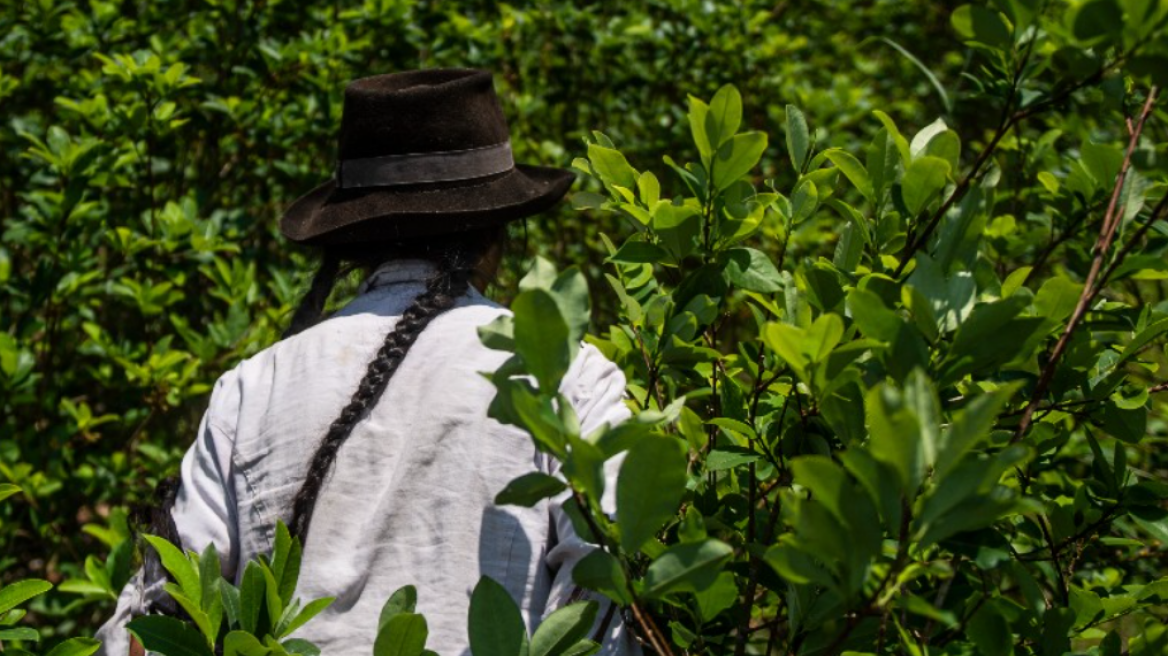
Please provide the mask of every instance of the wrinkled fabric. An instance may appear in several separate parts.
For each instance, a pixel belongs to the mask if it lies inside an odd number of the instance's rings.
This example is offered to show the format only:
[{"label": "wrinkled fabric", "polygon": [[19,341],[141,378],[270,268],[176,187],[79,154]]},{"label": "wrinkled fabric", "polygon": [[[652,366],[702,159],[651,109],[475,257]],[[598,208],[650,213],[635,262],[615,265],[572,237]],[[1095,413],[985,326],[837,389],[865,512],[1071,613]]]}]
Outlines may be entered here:
[{"label": "wrinkled fabric", "polygon": [[[337,598],[331,607],[292,635],[314,641],[326,656],[370,655],[381,606],[395,590],[409,583],[418,587],[418,611],[425,615],[431,632],[427,647],[444,656],[468,655],[467,616],[470,593],[482,575],[491,576],[510,592],[531,632],[548,613],[583,596],[571,581],[572,566],[594,548],[575,534],[562,506],[564,496],[526,508],[494,505],[493,498],[510,481],[533,470],[556,474],[559,464],[535,450],[528,435],[486,417],[495,389],[480,372],[494,372],[510,355],[482,347],[475,329],[509,312],[472,290],[423,330],[382,396],[345,442],[317,501],[306,543],[297,595],[303,602],[328,595]],[[291,506],[319,440],[350,398],[375,351],[435,270],[427,261],[400,261],[384,264],[360,287],[358,298],[328,320],[254,355],[223,375],[215,385],[196,440],[182,461],[182,483],[173,513],[185,549],[202,550],[213,543],[221,555],[224,576],[238,584],[244,564],[273,548],[276,519],[291,520]],[[625,381],[619,369],[591,346],[583,345],[560,388],[579,416],[584,435],[630,416],[623,400]],[[161,581],[146,581],[140,571],[120,595],[116,613],[99,632],[106,654],[123,656],[129,647],[124,624],[161,593]],[[631,654],[639,652],[615,612],[602,643],[604,654]],[[605,506],[612,513],[617,461],[610,461]],[[606,615],[607,603],[602,601],[598,619]]]}]

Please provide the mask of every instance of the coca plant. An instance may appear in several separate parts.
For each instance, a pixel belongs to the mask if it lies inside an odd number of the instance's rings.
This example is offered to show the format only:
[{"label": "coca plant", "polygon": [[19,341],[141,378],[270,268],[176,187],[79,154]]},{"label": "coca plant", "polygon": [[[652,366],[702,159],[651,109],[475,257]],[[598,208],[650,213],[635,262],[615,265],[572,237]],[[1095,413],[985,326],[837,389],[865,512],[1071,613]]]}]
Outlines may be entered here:
[{"label": "coca plant", "polygon": [[[247,563],[237,588],[222,577],[216,548],[212,544],[201,553],[187,552],[159,537],[145,536],[173,580],[163,588],[185,613],[179,617],[148,615],[132,619],[126,627],[148,652],[169,656],[320,656],[322,649],[307,639],[291,636],[333,604],[332,596],[303,603],[295,596],[303,557],[300,539],[292,536],[283,522],[278,521],[273,551]],[[568,604],[545,617],[530,637],[520,610],[504,586],[484,575],[470,594],[467,629],[469,646],[477,656],[590,656],[600,646],[587,638],[596,616],[597,604],[591,601]],[[429,636],[428,623],[417,607],[418,591],[408,584],[395,591],[383,604],[370,652],[375,656],[439,656],[425,647]],[[71,654],[48,654],[52,656],[75,656]]]},{"label": "coca plant", "polygon": [[[1001,115],[994,133],[969,135],[939,119],[914,132],[881,110],[872,112],[873,137],[864,149],[828,148],[797,107],[788,106],[780,140],[743,127],[743,98],[727,85],[708,101],[690,97],[687,114],[696,158],[638,169],[606,135],[595,132],[575,166],[597,183],[572,199],[578,210],[617,213],[631,229],[608,242],[607,282],[621,303],[616,321],[589,335],[589,295],[582,274],[541,261],[521,284],[513,315],[482,330],[483,343],[515,354],[492,378],[498,391],[491,414],[530,433],[536,447],[563,461],[562,479],[534,473],[513,481],[497,501],[524,504],[562,494],[580,534],[601,547],[577,566],[575,581],[612,599],[647,649],[663,654],[1016,653],[1161,654],[1168,648],[1163,561],[1168,532],[1163,373],[1168,306],[1165,302],[1166,181],[1155,75],[1163,76],[1165,5],[1145,2],[1089,2],[1057,16],[1047,4],[1018,1],[957,8],[951,21],[973,50],[973,101]],[[557,388],[582,336],[625,369],[633,419],[586,436]],[[1069,134],[1078,97],[1110,93],[1109,132]],[[762,181],[754,169],[774,140],[787,152],[789,169]],[[606,466],[619,467],[613,510],[603,505]]]}]

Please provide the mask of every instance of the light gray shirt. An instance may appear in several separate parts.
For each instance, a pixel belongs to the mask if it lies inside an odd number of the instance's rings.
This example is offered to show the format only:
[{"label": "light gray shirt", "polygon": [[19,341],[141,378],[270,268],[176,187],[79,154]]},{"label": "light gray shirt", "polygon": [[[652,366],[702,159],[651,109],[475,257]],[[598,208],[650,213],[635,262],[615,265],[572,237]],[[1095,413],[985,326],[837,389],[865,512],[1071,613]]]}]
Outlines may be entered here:
[{"label": "light gray shirt", "polygon": [[[486,417],[495,389],[479,372],[493,372],[509,355],[480,345],[476,329],[509,311],[472,290],[422,331],[382,396],[343,445],[318,499],[306,543],[297,594],[304,601],[329,595],[337,598],[330,608],[293,634],[318,644],[324,656],[369,656],[382,604],[395,590],[410,583],[418,587],[418,610],[426,616],[430,631],[428,647],[443,656],[468,655],[467,618],[470,592],[482,574],[492,577],[510,591],[531,631],[547,613],[581,596],[571,580],[571,567],[594,548],[576,536],[562,507],[564,496],[528,508],[494,505],[493,498],[512,479],[535,470],[555,474],[559,463],[536,451],[528,435]],[[213,542],[221,555],[225,577],[238,583],[244,563],[272,549],[276,519],[290,520],[292,503],[320,439],[350,398],[374,353],[434,270],[430,263],[415,260],[386,263],[362,284],[357,298],[328,320],[264,350],[224,374],[215,385],[196,440],[181,462],[182,483],[173,514],[185,549],[202,550]],[[621,372],[593,347],[584,344],[560,388],[580,417],[583,434],[630,416],[623,400],[625,381]],[[123,656],[129,647],[124,624],[160,591],[161,581],[144,581],[140,571],[120,595],[115,614],[99,632],[106,655]],[[610,654],[639,653],[616,613],[602,650]],[[609,493],[615,488],[615,461],[609,465]],[[611,513],[612,495],[607,493],[604,504]]]}]

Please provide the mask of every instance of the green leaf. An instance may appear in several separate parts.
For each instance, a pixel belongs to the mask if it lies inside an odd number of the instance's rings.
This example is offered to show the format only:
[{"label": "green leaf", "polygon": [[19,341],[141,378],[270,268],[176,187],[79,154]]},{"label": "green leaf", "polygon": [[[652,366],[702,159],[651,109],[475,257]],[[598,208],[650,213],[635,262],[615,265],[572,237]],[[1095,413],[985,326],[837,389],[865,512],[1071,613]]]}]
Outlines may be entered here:
[{"label": "green leaf", "polygon": [[106,560],[105,568],[112,590],[119,593],[129,580],[132,575],[131,568],[134,555],[134,543],[126,538],[114,546]]},{"label": "green leaf", "polygon": [[1088,141],[1082,144],[1080,155],[1082,164],[1100,186],[1109,190],[1114,184],[1122,165],[1124,154],[1121,149],[1107,144],[1098,144]]},{"label": "green leaf", "polygon": [[[275,530],[275,537],[271,560],[271,568],[273,576],[278,582],[280,581],[291,551],[292,539],[290,532],[285,524],[281,521],[277,520]],[[281,599],[287,599],[282,594]]]},{"label": "green leaf", "polygon": [[226,617],[228,626],[237,626],[240,624],[241,608],[241,603],[239,590],[225,580],[221,579],[218,582],[218,592],[221,602],[221,606]]},{"label": "green leaf", "polygon": [[650,564],[645,577],[645,595],[650,598],[659,598],[672,592],[699,592],[706,589],[714,583],[723,566],[733,554],[733,549],[723,542],[713,539],[708,539],[700,542],[678,544],[668,548]]},{"label": "green leaf", "polygon": [[914,614],[939,622],[944,626],[951,628],[957,626],[958,622],[956,616],[952,612],[939,609],[921,597],[912,595],[904,595],[899,598],[899,605],[905,610]]},{"label": "green leaf", "polygon": [[535,289],[540,289],[546,291],[550,291],[555,282],[557,275],[556,268],[550,261],[543,257],[536,257],[531,267],[519,282],[519,289],[521,292]]},{"label": "green leaf", "polygon": [[997,48],[1008,49],[1012,47],[1013,39],[1012,27],[1000,13],[982,6],[969,4],[958,7],[953,13],[950,19],[954,28],[964,39],[981,43]]},{"label": "green leaf", "polygon": [[934,475],[938,479],[944,478],[953,467],[972,449],[986,439],[993,428],[1000,412],[1006,403],[1022,384],[1012,383],[993,391],[978,395],[959,412],[942,435],[939,443]]},{"label": "green leaf", "polygon": [[741,247],[726,250],[720,256],[726,281],[743,289],[764,293],[772,293],[781,290],[781,277],[770,258],[756,249]]},{"label": "green leaf", "polygon": [[649,210],[653,210],[660,200],[660,183],[655,174],[650,171],[643,171],[638,178],[638,192],[642,201]]},{"label": "green leaf", "polygon": [[335,601],[335,597],[326,597],[311,601],[302,609],[295,616],[283,629],[278,637],[284,637],[292,633],[322,612]]},{"label": "green leaf", "polygon": [[902,179],[902,194],[906,207],[913,216],[919,215],[945,186],[950,169],[949,163],[943,159],[926,155],[914,159],[907,168]]},{"label": "green leaf", "polygon": [[851,494],[851,484],[843,468],[826,456],[809,455],[793,459],[790,463],[795,482],[809,490],[814,500],[823,505],[846,527],[849,522],[849,514],[846,510],[846,505],[852,503]]},{"label": "green leaf", "polygon": [[127,630],[138,640],[147,651],[160,653],[166,656],[214,656],[207,642],[195,627],[170,617],[157,615],[149,615],[136,618],[126,625]]},{"label": "green leaf", "polygon": [[517,505],[525,507],[531,507],[542,500],[556,495],[566,489],[565,483],[558,478],[538,472],[531,472],[513,480],[500,492],[496,496],[494,502],[498,505]]},{"label": "green leaf", "polygon": [[966,635],[977,647],[981,654],[988,656],[1008,655],[1013,653],[1012,649],[1013,637],[1008,624],[1004,617],[996,610],[996,604],[987,603],[980,606],[971,618],[965,631]]},{"label": "green leaf", "polygon": [[884,112],[880,110],[874,110],[872,113],[879,119],[892,138],[900,155],[901,162],[907,164],[912,158],[909,143],[899,130],[892,118]]},{"label": "green leaf", "polygon": [[849,273],[854,272],[862,259],[866,242],[865,228],[860,221],[848,221],[840,232],[840,237],[837,243],[832,262],[837,269]]},{"label": "green leaf", "polygon": [[723,571],[717,577],[712,585],[702,591],[695,593],[695,597],[701,617],[706,622],[712,620],[723,611],[729,609],[738,600],[739,590],[733,574],[727,571]]},{"label": "green leaf", "polygon": [[211,542],[203,552],[199,561],[199,575],[202,592],[201,609],[206,612],[209,622],[208,638],[213,641],[217,638],[223,613],[222,600],[219,590],[219,582],[222,578],[220,560],[215,545]]},{"label": "green leaf", "polygon": [[[1156,53],[1144,53],[1132,57],[1127,64],[1127,70],[1134,75],[1144,78],[1149,82],[1162,87],[1168,85],[1168,54]],[[0,272],[0,282],[4,277]]]},{"label": "green leaf", "polygon": [[619,562],[610,554],[598,549],[593,551],[576,563],[572,571],[573,582],[582,587],[600,592],[622,605],[627,605],[631,600],[627,580]]},{"label": "green leaf", "polygon": [[[592,656],[598,652],[601,648],[599,644],[590,640],[582,640],[569,648],[560,656]],[[435,653],[429,656],[437,656]]]},{"label": "green leaf", "polygon": [[922,427],[919,419],[910,409],[903,394],[893,386],[885,383],[872,388],[866,396],[865,403],[871,437],[869,446],[872,456],[892,468],[898,475],[900,488],[904,493],[912,497],[923,478],[927,464],[924,458],[922,444]]},{"label": "green leaf", "polygon": [[942,134],[948,130],[947,125],[943,119],[938,118],[932,123],[921,129],[913,138],[910,144],[910,151],[913,159],[927,154],[927,148],[930,142],[936,137]]},{"label": "green leaf", "polygon": [[1083,285],[1061,276],[1056,276],[1045,281],[1035,296],[1034,303],[1039,315],[1048,320],[1052,324],[1060,324],[1071,315],[1083,290]]},{"label": "green leaf", "polygon": [[395,591],[389,598],[384,605],[380,613],[379,620],[379,629],[383,627],[394,616],[401,613],[412,613],[416,611],[417,593],[415,586],[411,585],[406,585]]},{"label": "green leaf", "polygon": [[550,290],[558,306],[568,328],[569,351],[570,357],[574,357],[581,340],[583,340],[591,318],[590,299],[587,280],[579,269],[573,266],[566,269],[559,274],[552,283]]},{"label": "green leaf", "polygon": [[687,465],[685,444],[674,438],[662,436],[640,440],[628,452],[621,466],[617,486],[617,521],[621,535],[621,546],[629,554],[635,553],[660,530],[663,524],[677,513],[680,499],[685,490]]},{"label": "green leaf", "polygon": [[273,575],[278,584],[277,591],[285,606],[292,599],[298,579],[301,566],[302,550],[299,539],[292,536],[284,523],[277,520],[277,539],[273,556]]},{"label": "green leaf", "polygon": [[[1028,304],[1028,300],[1020,295],[998,301],[977,305],[967,319],[959,326],[943,365],[941,379],[951,380],[965,373],[993,369],[1009,362],[1023,352],[1029,338],[1044,321],[1041,317],[1017,317]],[[1003,335],[1010,335],[1010,339],[999,339]]]},{"label": "green leaf", "polygon": [[722,191],[748,174],[758,163],[767,145],[767,135],[761,132],[752,131],[735,135],[719,148],[711,163],[713,184],[716,190]]},{"label": "green leaf", "polygon": [[168,583],[163,586],[165,590],[189,616],[204,636],[208,645],[212,645],[217,634],[212,632],[211,621],[207,613],[201,609],[198,605],[186,595],[174,583]]},{"label": "green leaf", "polygon": [[823,362],[843,337],[844,326],[839,314],[827,313],[820,315],[806,330],[786,323],[768,323],[763,332],[764,341],[802,377],[808,377],[810,364]]},{"label": "green leaf", "polygon": [[869,451],[860,449],[848,449],[838,456],[844,466],[863,488],[877,505],[886,526],[899,528],[901,517],[901,495],[895,486],[887,484],[890,479],[896,476],[895,469],[874,458]]},{"label": "green leaf", "polygon": [[959,168],[960,160],[961,144],[960,139],[956,132],[946,129],[931,137],[924,148],[923,154],[945,160],[949,165],[949,175]]},{"label": "green leaf", "polygon": [[306,640],[297,638],[286,640],[280,644],[289,654],[296,654],[300,656],[320,656],[321,650],[314,644]]},{"label": "green leaf", "polygon": [[873,198],[873,186],[867,170],[854,156],[842,150],[833,148],[823,152],[824,156],[840,169],[849,180],[864,197],[870,200]]},{"label": "green leaf", "polygon": [[[39,632],[34,629],[27,627],[19,627],[10,629],[0,629],[0,641],[14,641],[16,640],[38,642],[41,638]],[[8,654],[10,650],[6,650],[3,654]]]},{"label": "green leaf", "polygon": [[523,360],[545,394],[552,393],[559,388],[560,381],[568,369],[572,358],[573,350],[569,335],[569,330],[558,304],[549,292],[537,288],[520,294],[512,304],[516,352]]},{"label": "green leaf", "polygon": [[873,191],[873,202],[878,202],[895,180],[901,163],[900,154],[894,137],[886,128],[882,128],[873,139],[866,151],[866,168],[869,175]]},{"label": "green leaf", "polygon": [[96,651],[100,648],[101,642],[92,638],[80,637],[75,637],[62,642],[48,652],[45,656],[88,656]]},{"label": "green leaf", "polygon": [[477,332],[483,345],[490,349],[510,352],[514,352],[513,317],[509,315],[501,315],[489,323],[478,327]]},{"label": "green leaf", "polygon": [[[715,150],[711,143],[706,131],[706,119],[709,112],[709,106],[703,101],[691,95],[689,99],[689,107],[688,118],[693,139],[703,163],[707,163]],[[673,167],[681,173],[683,171],[677,167]]]},{"label": "green leaf", "polygon": [[709,105],[709,109],[705,117],[705,130],[712,150],[717,151],[722,145],[736,134],[741,123],[743,110],[741,96],[738,90],[732,85],[728,84],[723,86],[716,92]]},{"label": "green leaf", "polygon": [[[235,630],[228,633],[224,640],[224,656],[266,656],[271,653],[271,649],[265,646],[254,636],[244,631]],[[170,656],[168,653],[163,656]]]},{"label": "green leaf", "polygon": [[659,246],[647,242],[630,240],[625,242],[619,249],[608,258],[608,261],[624,263],[660,263],[668,260],[668,254],[666,250]]},{"label": "green leaf", "polygon": [[596,618],[598,604],[594,602],[581,602],[567,605],[559,609],[541,621],[531,640],[530,656],[561,656],[580,641],[586,639]]},{"label": "green leaf", "polygon": [[163,538],[151,535],[144,535],[146,540],[157,552],[165,569],[172,575],[182,591],[196,606],[201,607],[202,589],[197,572],[194,565],[182,550]]},{"label": "green leaf", "polygon": [[11,484],[3,483],[5,484],[0,484],[0,501],[1,501],[11,496],[22,492],[22,489],[18,486]]},{"label": "green leaf", "polygon": [[[266,624],[260,621],[266,616],[264,612],[266,589],[264,573],[260,565],[253,560],[247,564],[239,590],[240,594],[240,607],[239,622],[240,628],[249,633],[260,634],[266,632]],[[269,617],[268,622],[272,621]]]},{"label": "green leaf", "polygon": [[591,192],[576,192],[570,198],[570,202],[572,207],[577,210],[600,209],[609,199],[605,196]]},{"label": "green leaf", "polygon": [[11,584],[0,589],[0,617],[17,606],[49,590],[54,586],[47,581],[36,579],[26,579]]},{"label": "green leaf", "polygon": [[637,183],[637,173],[628,163],[624,155],[616,150],[595,144],[588,144],[588,156],[597,172],[605,182],[630,189],[635,188]]},{"label": "green leaf", "polygon": [[267,616],[273,625],[272,633],[277,630],[279,621],[292,600],[284,600],[279,593],[279,584],[276,580],[274,574],[268,566],[261,562],[260,570],[265,582],[264,599]]},{"label": "green leaf", "polygon": [[393,616],[378,631],[373,650],[374,656],[422,656],[428,635],[427,622],[423,616],[412,612],[402,612]]},{"label": "green leaf", "polygon": [[1078,7],[1077,11],[1072,14],[1072,33],[1076,39],[1086,42],[1091,42],[1102,37],[1119,34],[1124,30],[1123,12],[1115,0],[1093,0]]},{"label": "green leaf", "polygon": [[723,471],[757,461],[762,457],[744,448],[728,448],[710,450],[705,462],[705,471]]},{"label": "green leaf", "polygon": [[474,656],[528,656],[529,650],[528,637],[523,619],[517,606],[505,588],[489,577],[483,576],[472,592],[469,613],[469,624],[468,628],[470,648]]},{"label": "green leaf", "polygon": [[795,105],[787,104],[786,109],[786,145],[791,162],[796,172],[802,172],[804,164],[806,163],[810,148],[809,128],[804,115]]}]

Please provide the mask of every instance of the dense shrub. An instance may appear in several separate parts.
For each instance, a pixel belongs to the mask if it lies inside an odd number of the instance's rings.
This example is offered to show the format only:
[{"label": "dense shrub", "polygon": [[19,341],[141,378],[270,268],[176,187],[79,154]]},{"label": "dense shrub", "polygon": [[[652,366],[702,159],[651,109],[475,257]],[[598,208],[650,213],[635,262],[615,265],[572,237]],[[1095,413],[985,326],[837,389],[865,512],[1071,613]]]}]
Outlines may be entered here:
[{"label": "dense shrub", "polygon": [[[586,175],[571,208],[530,224],[529,250],[581,270],[561,277],[541,262],[519,287],[514,325],[496,325],[483,338],[517,353],[516,367],[499,376],[498,418],[527,428],[540,446],[565,459],[583,531],[605,547],[579,577],[630,608],[629,621],[661,652],[886,652],[1160,653],[1165,649],[1163,560],[1168,539],[1163,422],[1165,197],[1164,125],[1154,86],[1168,72],[1167,6],[1150,0],[1012,1],[957,7],[925,2],[830,3],[674,2],[510,5],[420,3],[40,2],[12,3],[0,17],[0,222],[0,479],[23,490],[0,509],[0,570],[6,583],[33,576],[58,583],[23,621],[52,642],[91,629],[134,566],[125,507],[149,498],[155,480],[174,469],[217,373],[275,340],[303,284],[306,257],[275,236],[279,209],[330,172],[342,83],[350,77],[425,65],[473,65],[495,69],[521,161],[577,166]],[[597,436],[579,436],[553,406],[558,364],[590,325],[589,339],[625,368],[638,420]],[[626,451],[617,522],[597,511],[596,466]],[[532,478],[509,489],[507,502],[558,488]],[[506,374],[531,371],[539,389]]]}]

